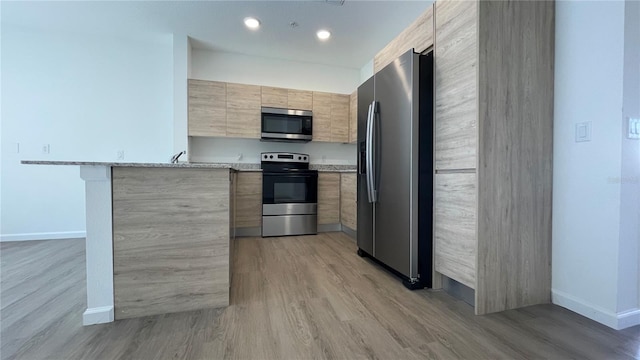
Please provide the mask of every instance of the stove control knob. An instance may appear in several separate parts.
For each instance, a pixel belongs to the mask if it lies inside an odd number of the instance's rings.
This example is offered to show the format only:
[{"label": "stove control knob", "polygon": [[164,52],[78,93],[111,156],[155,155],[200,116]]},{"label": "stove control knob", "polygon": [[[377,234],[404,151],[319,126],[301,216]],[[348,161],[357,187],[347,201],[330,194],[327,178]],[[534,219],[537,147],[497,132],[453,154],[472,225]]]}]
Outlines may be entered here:
[{"label": "stove control knob", "polygon": [[268,156],[266,155],[264,155],[265,160]]},{"label": "stove control knob", "polygon": [[268,156],[271,158],[269,159],[273,159],[273,155]]},{"label": "stove control knob", "polygon": [[307,157],[305,155],[304,160],[307,160]]},{"label": "stove control knob", "polygon": [[299,160],[301,160],[303,158],[299,156],[298,159]]}]

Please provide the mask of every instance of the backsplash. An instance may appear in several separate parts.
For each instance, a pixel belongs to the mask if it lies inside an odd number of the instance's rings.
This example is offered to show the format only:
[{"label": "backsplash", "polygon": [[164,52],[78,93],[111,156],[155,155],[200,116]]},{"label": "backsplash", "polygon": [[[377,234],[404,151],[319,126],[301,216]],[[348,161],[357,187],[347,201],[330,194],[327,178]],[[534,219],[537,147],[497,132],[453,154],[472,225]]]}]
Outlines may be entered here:
[{"label": "backsplash", "polygon": [[260,152],[291,152],[309,154],[311,164],[356,165],[356,144],[327,143],[319,142],[297,143],[275,142],[262,141],[255,139],[218,138],[190,137],[189,161],[195,162],[253,163],[260,163]]}]

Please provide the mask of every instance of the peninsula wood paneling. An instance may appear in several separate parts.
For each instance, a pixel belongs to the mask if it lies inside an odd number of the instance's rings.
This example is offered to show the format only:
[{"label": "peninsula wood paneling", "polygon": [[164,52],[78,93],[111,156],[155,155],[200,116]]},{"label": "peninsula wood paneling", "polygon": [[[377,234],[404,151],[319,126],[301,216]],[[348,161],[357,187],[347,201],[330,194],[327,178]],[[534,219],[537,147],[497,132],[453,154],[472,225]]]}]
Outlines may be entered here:
[{"label": "peninsula wood paneling", "polygon": [[318,141],[331,142],[331,122],[332,100],[332,93],[317,92],[313,92],[313,141]]},{"label": "peninsula wood paneling", "polygon": [[113,197],[114,294],[115,318],[120,319],[225,306],[229,305],[229,170],[217,169],[135,168],[114,167],[112,171]]},{"label": "peninsula wood paneling", "polygon": [[477,122],[478,116],[477,99],[477,62],[478,58],[477,27],[478,2],[474,1],[436,1],[435,70],[435,165],[436,170],[449,169],[475,169],[477,165],[477,141],[478,135]]},{"label": "peninsula wood paneling", "polygon": [[453,173],[451,174],[435,174],[434,210],[434,248],[435,270],[471,288],[476,288],[476,269],[477,239],[476,235],[477,217],[477,210],[476,173]]},{"label": "peninsula wood paneling", "polygon": [[357,230],[357,207],[356,202],[357,180],[357,174],[353,173],[341,173],[340,198],[340,211],[342,224],[354,230]]},{"label": "peninsula wood paneling", "polygon": [[318,224],[340,224],[340,173],[319,173],[318,180]]},{"label": "peninsula wood paneling", "polygon": [[554,68],[554,2],[542,1],[491,2],[481,2],[479,9],[480,56],[479,61],[479,101],[480,131],[478,179],[479,188],[478,271],[476,294],[476,313],[481,314],[550,302],[551,288],[551,237]]},{"label": "peninsula wood paneling", "polygon": [[199,136],[222,137],[226,136],[226,83],[210,81],[196,80],[190,79],[188,82],[188,132],[189,136]]},{"label": "peninsula wood paneling", "polygon": [[288,89],[283,88],[267,87],[263,86],[261,89],[261,105],[265,107],[288,108]]},{"label": "peninsula wood paneling", "polygon": [[243,228],[260,227],[262,214],[262,173],[258,172],[238,172],[236,190],[236,228]]},{"label": "peninsula wood paneling", "polygon": [[337,94],[331,94],[331,142],[349,143],[349,128],[350,102],[349,95]]},{"label": "peninsula wood paneling", "polygon": [[254,138],[260,138],[261,94],[261,86],[227,83],[227,137]]},{"label": "peninsula wood paneling", "polygon": [[312,110],[313,106],[313,96],[311,91],[288,89],[288,109],[308,110]]},{"label": "peninsula wood paneling", "polygon": [[380,51],[374,58],[374,73],[376,73],[384,67],[413,47],[417,53],[422,52],[434,44],[434,26],[433,5],[423,13],[410,25]]},{"label": "peninsula wood paneling", "polygon": [[357,88],[350,96],[350,107],[349,130],[349,143],[357,143]]}]

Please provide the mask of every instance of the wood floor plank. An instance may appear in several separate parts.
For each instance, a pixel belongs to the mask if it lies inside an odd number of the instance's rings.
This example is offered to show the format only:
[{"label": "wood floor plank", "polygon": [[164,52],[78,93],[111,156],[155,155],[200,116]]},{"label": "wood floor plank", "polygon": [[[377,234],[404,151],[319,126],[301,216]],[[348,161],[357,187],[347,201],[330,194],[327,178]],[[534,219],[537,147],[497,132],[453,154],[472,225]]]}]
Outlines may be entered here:
[{"label": "wood floor plank", "polygon": [[81,323],[85,304],[84,240],[59,240],[0,244],[0,321],[0,359],[11,359],[300,359],[528,359],[537,358],[560,359],[640,359],[640,326],[620,331],[616,331],[562,308],[552,305],[541,305],[476,317],[471,307],[441,291],[409,291],[391,274],[369,259],[357,257],[353,239],[341,233],[324,233],[316,236],[236,239],[229,307],[128,319],[106,324],[83,327]]}]

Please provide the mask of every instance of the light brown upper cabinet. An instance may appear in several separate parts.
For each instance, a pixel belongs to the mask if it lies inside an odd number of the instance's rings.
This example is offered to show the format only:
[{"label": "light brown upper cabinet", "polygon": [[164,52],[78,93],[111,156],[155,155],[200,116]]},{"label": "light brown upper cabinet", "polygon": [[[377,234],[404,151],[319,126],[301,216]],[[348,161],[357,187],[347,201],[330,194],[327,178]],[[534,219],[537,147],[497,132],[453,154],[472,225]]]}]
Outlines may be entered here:
[{"label": "light brown upper cabinet", "polygon": [[332,104],[331,106],[332,97],[330,93],[317,92],[313,92],[313,105],[312,109],[313,113],[313,141],[318,141],[331,142],[331,114]]},{"label": "light brown upper cabinet", "polygon": [[264,107],[288,108],[288,89],[262,86],[261,91],[262,91],[261,98],[261,105]]},{"label": "light brown upper cabinet", "polygon": [[438,0],[435,4],[435,145],[434,255],[436,271],[475,289],[475,314],[482,314],[549,302],[551,281],[551,206],[554,68],[554,1],[468,1]]},{"label": "light brown upper cabinet", "polygon": [[349,142],[350,99],[348,95],[336,94],[320,92],[313,92],[313,141],[336,142],[345,143]]},{"label": "light brown upper cabinet", "polygon": [[261,86],[227,83],[227,137],[254,138],[260,138],[261,104]]},{"label": "light brown upper cabinet", "polygon": [[357,88],[350,96],[350,104],[349,127],[349,143],[357,143]]},{"label": "light brown upper cabinet", "polygon": [[210,81],[196,80],[190,79],[188,82],[188,132],[190,136],[226,136],[226,83]]},{"label": "light brown upper cabinet", "polygon": [[312,110],[313,104],[313,99],[311,91],[288,89],[288,103],[286,108],[300,110]]},{"label": "light brown upper cabinet", "polygon": [[349,128],[350,102],[349,95],[335,94],[331,94],[331,141],[345,143],[349,142]]},{"label": "light brown upper cabinet", "polygon": [[434,11],[432,5],[410,25],[380,51],[374,58],[374,73],[376,73],[381,69],[393,61],[408,50],[414,48],[416,52],[420,53],[432,46],[434,43]]}]

